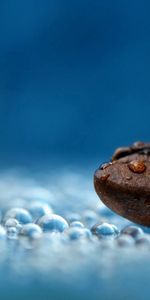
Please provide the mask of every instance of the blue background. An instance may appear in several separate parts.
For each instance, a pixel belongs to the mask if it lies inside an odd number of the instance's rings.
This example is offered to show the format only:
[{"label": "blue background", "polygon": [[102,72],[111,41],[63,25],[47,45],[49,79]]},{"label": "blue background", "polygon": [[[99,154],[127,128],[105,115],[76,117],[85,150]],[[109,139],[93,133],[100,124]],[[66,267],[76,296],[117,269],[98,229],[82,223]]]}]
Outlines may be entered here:
[{"label": "blue background", "polygon": [[[62,207],[69,203],[74,207],[84,199],[82,205],[86,210],[88,202],[100,201],[94,192],[92,180],[93,170],[104,160],[108,160],[116,147],[129,144],[137,140],[149,141],[150,105],[150,1],[142,0],[74,0],[12,0],[0,0],[0,167],[25,166],[29,167],[29,174],[32,166],[45,167],[57,175],[48,178],[49,183],[54,182],[56,197],[60,196],[57,206]],[[53,273],[48,274],[48,282],[40,282],[46,278],[35,271],[27,283],[20,277],[14,278],[14,274],[9,273],[8,267],[11,263],[6,254],[6,265],[1,265],[0,270],[2,279],[0,284],[1,294],[4,299],[41,299],[60,298],[63,294],[65,299],[102,299],[103,295],[110,299],[131,299],[144,300],[149,294],[149,258],[139,250],[142,257],[129,266],[125,261],[122,269],[122,256],[117,256],[117,263],[112,271],[112,277],[107,280],[103,275],[99,278],[99,272],[108,266],[104,263],[97,272],[97,263],[88,267],[90,272],[79,272],[77,283],[71,278],[71,285],[65,285],[63,281],[56,281]],[[25,192],[28,184],[21,185],[21,177],[15,185],[15,177],[4,173],[4,187],[3,185],[3,173],[0,180],[0,205],[5,202],[5,194],[12,195],[14,190],[18,193]],[[62,166],[66,166],[77,167],[79,172],[85,167],[87,172],[85,177],[72,178],[70,174],[63,180],[57,169]],[[91,195],[88,189],[89,185],[93,189]],[[82,184],[89,179],[90,172],[90,179],[86,186]],[[102,257],[99,251],[96,259]],[[20,266],[20,275],[24,275]]]},{"label": "blue background", "polygon": [[150,1],[90,0],[63,1],[45,0],[41,1],[28,0],[24,1],[16,0],[10,1],[0,0],[0,160],[1,164],[24,164],[32,162],[48,161],[60,164],[78,164],[97,163],[101,157],[108,159],[116,146],[131,144],[135,140],[149,140],[150,58],[150,20],[149,16],[150,6]]}]

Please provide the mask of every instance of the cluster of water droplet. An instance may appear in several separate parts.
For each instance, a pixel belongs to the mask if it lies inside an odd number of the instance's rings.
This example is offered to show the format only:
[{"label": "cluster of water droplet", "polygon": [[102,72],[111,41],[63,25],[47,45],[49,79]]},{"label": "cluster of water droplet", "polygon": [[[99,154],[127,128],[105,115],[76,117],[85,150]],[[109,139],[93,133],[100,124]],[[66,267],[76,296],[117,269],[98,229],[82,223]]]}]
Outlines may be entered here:
[{"label": "cluster of water droplet", "polygon": [[[32,201],[26,205],[28,207],[13,207],[3,212],[1,220],[0,231],[0,240],[6,241],[15,240],[18,245],[32,249],[35,247],[41,247],[43,241],[53,241],[53,246],[58,246],[58,240],[59,242],[59,250],[61,245],[70,247],[72,241],[76,241],[81,244],[87,244],[86,248],[88,249],[88,245],[95,247],[102,247],[107,244],[112,247],[116,247],[139,246],[146,245],[150,247],[150,239],[148,234],[143,231],[140,227],[129,223],[129,222],[118,217],[105,207],[101,207],[96,210],[85,210],[80,214],[72,213],[61,216],[56,213],[48,203],[37,201]],[[38,240],[38,243],[34,242]]]},{"label": "cluster of water droplet", "polygon": [[[96,294],[96,288],[92,290],[91,285],[97,285],[97,289],[104,290],[107,294],[108,280],[112,282],[116,279],[118,285],[118,277],[125,282],[121,278],[122,274],[132,274],[132,269],[135,268],[141,271],[142,267],[142,258],[147,261],[150,251],[150,237],[148,228],[143,228],[124,219],[118,216],[99,202],[94,191],[90,193],[84,186],[84,182],[76,184],[68,185],[68,177],[65,183],[63,178],[62,185],[53,191],[54,199],[49,198],[49,189],[36,189],[35,195],[31,189],[23,188],[18,198],[13,201],[10,192],[8,201],[1,200],[0,227],[0,273],[4,283],[4,278],[6,278],[6,285],[16,282],[21,281],[33,282],[33,278],[41,281],[35,290],[41,289],[44,281],[44,291],[51,286],[57,286],[55,290],[59,295],[58,280],[60,285],[68,283],[74,291],[74,282],[78,279],[80,280],[79,289],[85,287],[85,291],[86,299],[99,299],[99,293],[95,296],[88,298],[89,293],[88,290]],[[44,196],[48,196],[48,200],[43,200]],[[6,192],[6,188],[4,188],[3,199]],[[15,191],[19,189],[18,184]],[[7,270],[5,277],[4,270]],[[10,273],[8,282],[8,273]]]}]

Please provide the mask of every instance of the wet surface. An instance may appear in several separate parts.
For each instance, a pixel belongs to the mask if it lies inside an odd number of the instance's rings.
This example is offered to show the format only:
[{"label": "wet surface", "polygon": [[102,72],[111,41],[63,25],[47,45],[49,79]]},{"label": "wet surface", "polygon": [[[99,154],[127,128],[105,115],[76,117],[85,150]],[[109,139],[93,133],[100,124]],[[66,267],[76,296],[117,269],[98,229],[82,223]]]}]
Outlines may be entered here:
[{"label": "wet surface", "polygon": [[[93,189],[91,178],[87,178],[84,173],[59,173],[59,183],[55,184],[57,175],[41,177],[27,177],[22,174],[17,175],[7,173],[0,176],[1,197],[1,219],[0,242],[0,256],[1,292],[5,299],[11,299],[15,292],[15,299],[55,299],[60,299],[63,295],[64,299],[116,299],[133,299],[144,300],[149,291],[149,267],[150,245],[150,229],[132,223],[112,212],[100,202]],[[33,218],[38,213],[41,218]],[[46,231],[43,230],[43,222],[46,227]]]}]

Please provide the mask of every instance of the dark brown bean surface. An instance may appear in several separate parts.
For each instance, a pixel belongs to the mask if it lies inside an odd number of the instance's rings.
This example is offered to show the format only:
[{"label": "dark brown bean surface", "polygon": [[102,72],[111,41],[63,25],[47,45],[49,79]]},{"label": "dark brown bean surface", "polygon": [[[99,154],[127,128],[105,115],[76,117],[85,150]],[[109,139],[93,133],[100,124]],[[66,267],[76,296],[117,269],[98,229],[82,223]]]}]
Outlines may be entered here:
[{"label": "dark brown bean surface", "polygon": [[150,143],[137,142],[132,145],[128,147],[118,148],[113,155],[111,161],[100,166],[96,171],[94,175],[94,183],[95,189],[97,193],[100,198],[107,206],[120,215],[132,221],[146,226],[150,226]]}]

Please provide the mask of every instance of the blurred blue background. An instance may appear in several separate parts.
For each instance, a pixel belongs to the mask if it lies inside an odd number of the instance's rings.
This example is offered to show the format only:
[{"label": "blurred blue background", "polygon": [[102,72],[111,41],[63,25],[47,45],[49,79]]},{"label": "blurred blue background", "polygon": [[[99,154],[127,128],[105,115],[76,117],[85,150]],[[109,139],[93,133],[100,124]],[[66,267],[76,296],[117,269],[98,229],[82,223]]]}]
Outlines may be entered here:
[{"label": "blurred blue background", "polygon": [[83,165],[87,163],[99,162],[101,157],[108,159],[115,147],[131,143],[135,140],[149,140],[150,76],[150,20],[149,16],[150,6],[150,1],[90,0],[63,1],[45,0],[8,1],[0,0],[0,160],[1,164],[23,164],[27,162],[42,161]]},{"label": "blurred blue background", "polygon": [[[108,160],[116,147],[129,144],[137,140],[149,141],[150,107],[150,1],[128,0],[73,0],[24,0],[0,0],[0,168],[15,166],[26,166],[30,168],[24,183],[20,174],[16,179],[14,173],[2,174],[0,178],[0,204],[6,204],[5,195],[13,199],[13,193],[22,193],[21,198],[27,193],[33,196],[28,187],[33,187],[39,195],[41,186],[28,178],[31,166],[45,166],[56,175],[48,177],[49,187],[53,187],[52,192],[55,196],[56,208],[62,209],[68,207],[78,208],[81,203],[84,210],[90,202],[96,209],[96,202],[100,203],[94,191],[92,180],[93,170],[104,160]],[[117,259],[110,262],[110,278],[107,279],[107,265],[98,249],[96,260],[91,257],[91,263],[80,273],[77,268],[77,281],[72,278],[66,269],[66,280],[70,279],[69,284],[56,280],[51,267],[47,274],[48,281],[44,282],[45,278],[41,272],[33,272],[26,284],[20,275],[24,275],[20,264],[18,281],[14,278],[14,274],[9,274],[10,261],[6,251],[6,260],[7,266],[0,264],[1,280],[0,286],[2,299],[60,299],[60,294],[65,299],[103,299],[106,294],[105,300],[120,299],[120,294],[122,300],[130,299],[145,300],[149,294],[149,258],[140,249],[136,262],[133,251],[129,255],[131,264],[126,263],[123,256],[116,254]],[[68,166],[72,168],[77,167],[79,172],[75,176],[66,171]],[[16,260],[21,258],[28,270],[28,264],[20,254],[14,256]],[[65,172],[56,172],[60,166],[65,166]],[[86,169],[86,176],[81,176],[82,167]],[[44,181],[45,172],[40,179],[40,183]],[[71,261],[77,263],[73,255]],[[0,243],[1,259],[2,263],[2,251]]]}]

